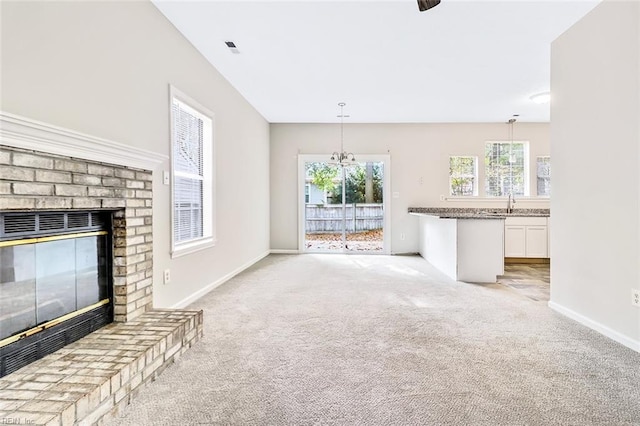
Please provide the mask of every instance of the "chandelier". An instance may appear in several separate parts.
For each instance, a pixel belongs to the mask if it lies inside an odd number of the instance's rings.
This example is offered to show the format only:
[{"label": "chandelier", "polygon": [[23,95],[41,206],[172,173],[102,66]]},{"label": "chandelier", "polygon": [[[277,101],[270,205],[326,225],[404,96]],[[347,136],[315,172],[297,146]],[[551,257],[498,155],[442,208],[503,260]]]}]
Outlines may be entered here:
[{"label": "chandelier", "polygon": [[343,109],[346,104],[347,103],[341,102],[337,104],[340,108],[340,115],[336,116],[340,118],[340,152],[333,152],[331,155],[330,160],[342,166],[346,166],[355,163],[355,157],[353,153],[349,153],[344,150],[344,118],[350,115],[344,115]]}]

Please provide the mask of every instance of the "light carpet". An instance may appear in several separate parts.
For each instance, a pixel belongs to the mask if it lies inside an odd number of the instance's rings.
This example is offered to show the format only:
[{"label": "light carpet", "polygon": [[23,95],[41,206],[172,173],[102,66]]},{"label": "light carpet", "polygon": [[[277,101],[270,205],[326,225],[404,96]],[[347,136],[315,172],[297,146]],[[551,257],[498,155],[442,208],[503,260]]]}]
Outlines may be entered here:
[{"label": "light carpet", "polygon": [[189,306],[204,311],[205,337],[137,396],[113,425],[301,425],[313,424],[386,425],[640,425],[640,354],[551,311],[544,302],[536,302],[503,285],[482,285],[454,282],[416,256],[308,255],[271,255]]}]

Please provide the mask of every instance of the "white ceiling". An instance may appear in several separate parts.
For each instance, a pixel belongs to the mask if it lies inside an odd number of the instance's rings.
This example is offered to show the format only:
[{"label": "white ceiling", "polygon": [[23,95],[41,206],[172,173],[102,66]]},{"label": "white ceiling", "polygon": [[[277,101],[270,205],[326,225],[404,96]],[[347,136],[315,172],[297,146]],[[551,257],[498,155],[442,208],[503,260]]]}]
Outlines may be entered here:
[{"label": "white ceiling", "polygon": [[[529,100],[530,96],[550,89],[550,43],[595,6],[601,0],[543,0],[527,1],[443,0],[439,6],[425,12],[419,12],[416,0],[362,1],[172,1],[154,0],[154,4],[269,122],[337,122],[338,102],[346,101],[345,113],[350,115],[349,122],[505,122],[514,114],[520,114],[520,121],[537,122],[549,121],[549,104],[538,105]],[[241,54],[232,54],[225,44],[228,39],[235,42]]]}]

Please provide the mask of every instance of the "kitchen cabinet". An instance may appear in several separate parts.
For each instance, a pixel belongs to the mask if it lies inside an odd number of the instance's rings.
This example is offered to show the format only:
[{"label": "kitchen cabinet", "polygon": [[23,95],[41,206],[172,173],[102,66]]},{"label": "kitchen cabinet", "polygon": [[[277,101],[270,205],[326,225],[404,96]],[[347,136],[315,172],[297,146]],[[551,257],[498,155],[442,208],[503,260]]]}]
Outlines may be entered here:
[{"label": "kitchen cabinet", "polygon": [[526,257],[526,227],[523,225],[507,225],[505,219],[505,257]]},{"label": "kitchen cabinet", "polygon": [[548,222],[547,217],[507,217],[505,220],[505,257],[538,258],[548,258]]}]

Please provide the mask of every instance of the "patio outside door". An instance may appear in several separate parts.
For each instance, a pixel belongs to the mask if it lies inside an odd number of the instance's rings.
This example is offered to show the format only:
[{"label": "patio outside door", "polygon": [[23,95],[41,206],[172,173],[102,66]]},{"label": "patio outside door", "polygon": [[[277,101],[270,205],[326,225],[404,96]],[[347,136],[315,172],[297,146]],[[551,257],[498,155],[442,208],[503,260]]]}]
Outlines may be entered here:
[{"label": "patio outside door", "polygon": [[301,198],[301,251],[320,253],[361,253],[384,254],[388,253],[386,233],[385,200],[386,191],[385,185],[388,162],[388,156],[358,156],[358,161],[348,166],[342,166],[328,162],[326,156],[312,156],[300,155],[301,181],[304,192]]}]

